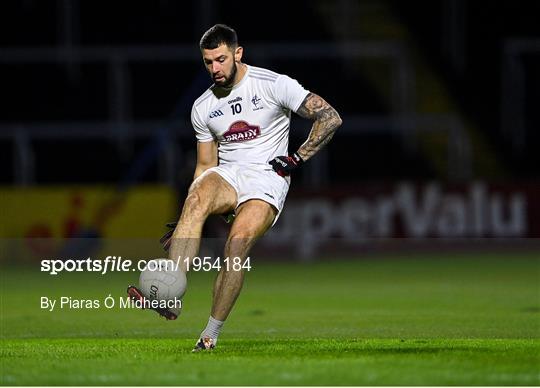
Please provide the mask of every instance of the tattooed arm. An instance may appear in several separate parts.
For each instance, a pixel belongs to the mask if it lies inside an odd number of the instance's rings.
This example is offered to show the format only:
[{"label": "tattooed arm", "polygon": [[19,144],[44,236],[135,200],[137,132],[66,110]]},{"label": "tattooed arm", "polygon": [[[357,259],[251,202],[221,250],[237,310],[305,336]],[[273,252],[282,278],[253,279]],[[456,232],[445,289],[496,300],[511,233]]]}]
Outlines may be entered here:
[{"label": "tattooed arm", "polygon": [[309,93],[301,104],[296,113],[302,117],[314,120],[313,126],[307,140],[300,147],[297,152],[290,156],[278,156],[269,162],[273,169],[281,176],[288,176],[295,169],[310,158],[331,140],[337,128],[343,123],[337,111],[332,107],[321,97],[313,93]]},{"label": "tattooed arm", "polygon": [[313,93],[309,93],[301,104],[296,113],[302,117],[314,120],[313,126],[307,140],[301,145],[297,152],[304,162],[310,158],[322,148],[330,141],[338,127],[342,124],[342,120],[336,110],[331,106],[321,97]]}]

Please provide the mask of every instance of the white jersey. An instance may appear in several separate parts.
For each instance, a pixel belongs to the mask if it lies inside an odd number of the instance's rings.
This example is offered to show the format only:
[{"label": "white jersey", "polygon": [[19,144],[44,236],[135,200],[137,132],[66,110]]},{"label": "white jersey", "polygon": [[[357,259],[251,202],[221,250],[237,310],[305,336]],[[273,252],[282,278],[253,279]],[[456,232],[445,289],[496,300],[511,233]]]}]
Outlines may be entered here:
[{"label": "white jersey", "polygon": [[224,165],[229,163],[242,164],[263,164],[267,166],[268,162],[278,155],[288,155],[288,140],[291,111],[297,110],[309,92],[305,89],[295,80],[285,75],[278,74],[262,68],[247,66],[247,71],[241,79],[226,96],[218,97],[219,89],[213,85],[195,101],[191,114],[192,124],[196,133],[196,137],[199,142],[218,141],[218,150],[219,164]]}]

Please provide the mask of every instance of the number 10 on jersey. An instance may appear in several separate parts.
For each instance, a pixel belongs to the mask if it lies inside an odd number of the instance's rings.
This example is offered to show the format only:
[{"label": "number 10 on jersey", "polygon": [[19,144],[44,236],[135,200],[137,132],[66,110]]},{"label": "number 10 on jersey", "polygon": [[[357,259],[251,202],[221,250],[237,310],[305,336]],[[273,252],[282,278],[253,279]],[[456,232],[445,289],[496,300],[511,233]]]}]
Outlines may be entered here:
[{"label": "number 10 on jersey", "polygon": [[242,107],[240,103],[235,103],[237,104],[233,104],[229,107],[231,107],[232,113],[233,115],[241,113],[242,109]]}]

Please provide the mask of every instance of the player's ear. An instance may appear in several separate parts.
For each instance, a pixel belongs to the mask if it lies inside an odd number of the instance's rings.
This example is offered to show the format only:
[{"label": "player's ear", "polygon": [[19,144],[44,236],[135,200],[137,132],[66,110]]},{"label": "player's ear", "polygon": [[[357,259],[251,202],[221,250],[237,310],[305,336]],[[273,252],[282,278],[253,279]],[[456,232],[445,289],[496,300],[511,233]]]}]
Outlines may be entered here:
[{"label": "player's ear", "polygon": [[242,57],[243,53],[243,47],[239,46],[235,49],[234,54],[234,58],[237,63],[241,62]]}]

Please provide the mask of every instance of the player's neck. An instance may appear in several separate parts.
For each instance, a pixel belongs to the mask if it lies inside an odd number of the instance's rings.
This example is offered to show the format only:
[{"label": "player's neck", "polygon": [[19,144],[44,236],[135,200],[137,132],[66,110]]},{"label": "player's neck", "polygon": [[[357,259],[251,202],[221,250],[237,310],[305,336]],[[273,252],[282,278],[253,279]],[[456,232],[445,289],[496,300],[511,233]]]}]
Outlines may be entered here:
[{"label": "player's neck", "polygon": [[245,75],[247,71],[247,65],[243,64],[244,63],[239,63],[238,65],[238,69],[236,75],[235,80],[232,87],[236,86],[242,80]]}]

